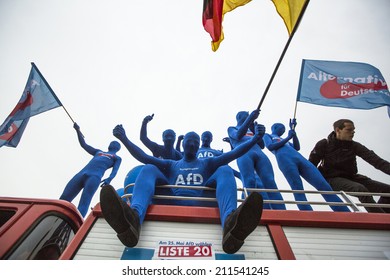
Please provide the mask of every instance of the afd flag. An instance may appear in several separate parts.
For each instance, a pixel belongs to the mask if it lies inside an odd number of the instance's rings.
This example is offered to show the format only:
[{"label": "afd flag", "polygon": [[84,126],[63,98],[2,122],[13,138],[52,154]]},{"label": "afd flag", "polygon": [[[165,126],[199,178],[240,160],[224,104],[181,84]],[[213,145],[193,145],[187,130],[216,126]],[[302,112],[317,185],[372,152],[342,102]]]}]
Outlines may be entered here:
[{"label": "afd flag", "polygon": [[313,60],[303,60],[302,63],[300,79],[298,90],[297,101],[332,107],[339,107],[355,109],[373,109],[383,106],[390,106],[390,93],[386,82],[380,71],[373,66],[365,63],[353,62],[325,61]]},{"label": "afd flag", "polygon": [[32,63],[32,67],[22,96],[17,104],[5,121],[0,127],[0,147],[4,146],[16,147],[18,144],[30,117],[34,116],[43,112],[53,109],[62,105],[34,63]]}]

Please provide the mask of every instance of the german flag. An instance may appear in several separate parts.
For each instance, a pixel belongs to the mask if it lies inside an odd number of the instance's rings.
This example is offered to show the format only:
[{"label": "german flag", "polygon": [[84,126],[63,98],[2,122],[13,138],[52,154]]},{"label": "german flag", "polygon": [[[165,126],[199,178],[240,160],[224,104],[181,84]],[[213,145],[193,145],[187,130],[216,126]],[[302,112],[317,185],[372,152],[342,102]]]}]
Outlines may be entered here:
[{"label": "german flag", "polygon": [[210,35],[212,39],[211,45],[214,52],[218,49],[220,44],[224,38],[223,30],[222,25],[223,18],[226,13],[231,11],[238,7],[246,4],[252,0],[204,0],[203,8],[202,21],[204,28]]}]

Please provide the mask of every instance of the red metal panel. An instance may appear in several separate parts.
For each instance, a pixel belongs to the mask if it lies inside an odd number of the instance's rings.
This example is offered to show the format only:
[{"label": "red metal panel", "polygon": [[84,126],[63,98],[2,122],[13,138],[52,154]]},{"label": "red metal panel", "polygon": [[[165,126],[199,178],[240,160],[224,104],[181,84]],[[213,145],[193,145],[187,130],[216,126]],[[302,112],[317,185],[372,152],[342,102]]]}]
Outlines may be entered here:
[{"label": "red metal panel", "polygon": [[284,232],[281,226],[279,225],[273,225],[271,224],[267,226],[271,239],[274,245],[275,249],[277,255],[280,260],[294,260],[296,259],[292,249]]},{"label": "red metal panel", "polygon": [[100,204],[94,208],[98,209],[99,210],[94,210],[89,214],[87,218],[74,237],[59,259],[62,260],[69,260],[73,258],[77,251],[86,237],[97,219],[101,214]]}]

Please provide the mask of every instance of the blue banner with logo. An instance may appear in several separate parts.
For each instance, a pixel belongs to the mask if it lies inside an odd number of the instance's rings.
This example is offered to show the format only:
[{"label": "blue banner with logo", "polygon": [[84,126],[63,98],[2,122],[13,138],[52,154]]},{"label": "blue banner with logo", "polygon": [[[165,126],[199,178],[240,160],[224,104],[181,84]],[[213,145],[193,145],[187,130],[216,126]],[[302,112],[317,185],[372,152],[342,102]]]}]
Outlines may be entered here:
[{"label": "blue banner with logo", "polygon": [[353,62],[307,60],[303,59],[302,63],[300,79],[297,97],[298,101],[324,106],[350,108],[351,109],[372,109],[384,106],[390,106],[390,93],[386,82],[380,71],[373,66],[365,63]]},{"label": "blue banner with logo", "polygon": [[5,121],[0,127],[0,147],[4,146],[15,147],[17,146],[22,136],[28,122],[29,118],[36,115],[60,106],[63,106],[33,62],[32,67],[24,90],[22,96],[17,104]]}]

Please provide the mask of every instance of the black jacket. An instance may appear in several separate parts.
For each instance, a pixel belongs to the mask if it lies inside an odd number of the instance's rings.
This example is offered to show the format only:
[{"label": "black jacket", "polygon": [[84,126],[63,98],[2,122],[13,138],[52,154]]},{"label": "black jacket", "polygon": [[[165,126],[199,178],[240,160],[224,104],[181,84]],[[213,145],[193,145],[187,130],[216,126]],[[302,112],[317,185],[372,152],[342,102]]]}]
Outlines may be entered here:
[{"label": "black jacket", "polygon": [[318,142],[310,153],[309,160],[311,162],[316,166],[321,162],[319,169],[325,178],[342,177],[351,179],[356,176],[358,172],[356,157],[357,155],[374,167],[385,173],[390,175],[390,163],[380,157],[360,143],[353,141],[344,141],[336,139],[335,131],[329,134],[328,139],[323,139]]}]

